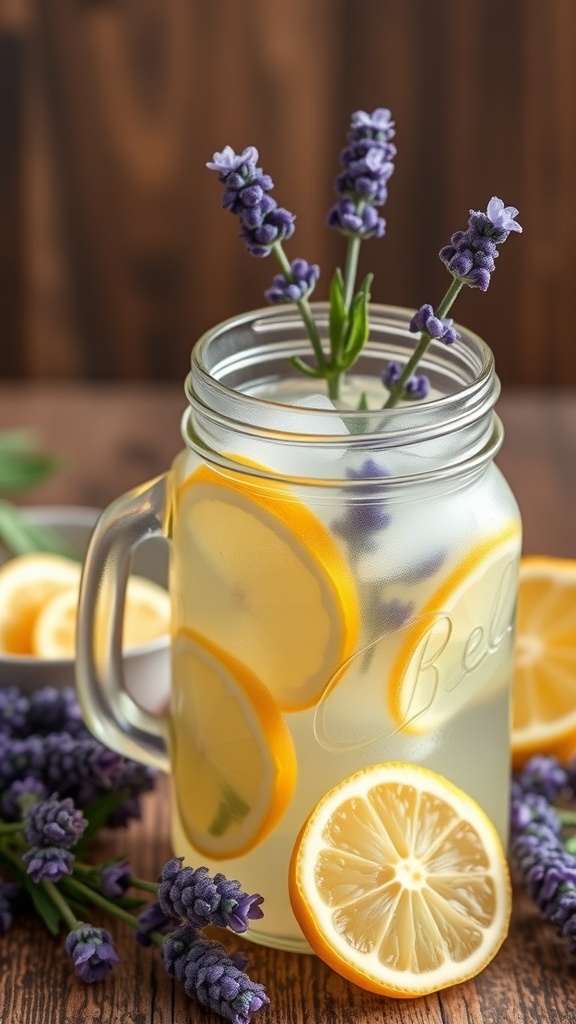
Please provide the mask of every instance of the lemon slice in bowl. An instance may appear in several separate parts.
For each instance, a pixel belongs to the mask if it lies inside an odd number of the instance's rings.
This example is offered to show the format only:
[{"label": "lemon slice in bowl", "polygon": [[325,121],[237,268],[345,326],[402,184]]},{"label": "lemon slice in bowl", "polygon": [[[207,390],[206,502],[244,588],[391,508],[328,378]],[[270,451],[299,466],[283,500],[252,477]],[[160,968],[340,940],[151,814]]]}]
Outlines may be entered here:
[{"label": "lemon slice in bowl", "polygon": [[[170,601],[168,593],[164,588],[152,581],[133,574],[128,580],[123,621],[123,646],[125,650],[135,648],[157,638],[168,634],[170,630]],[[73,658],[75,654],[76,627],[79,591],[78,586],[71,586],[57,593],[48,599],[37,614],[32,633],[32,651],[37,657],[49,659]]]},{"label": "lemon slice in bowl", "polygon": [[514,684],[512,745],[514,767],[519,768],[534,753],[552,754],[564,759],[576,752],[576,560],[538,556],[524,557],[521,562],[516,635],[516,660]]},{"label": "lemon slice in bowl", "polygon": [[490,672],[491,680],[504,685],[509,661],[516,600],[521,533],[515,521],[476,543],[447,576],[404,631],[403,641],[391,668],[387,689],[389,710],[396,727],[410,733],[429,732],[439,727],[486,690],[486,671]]},{"label": "lemon slice in bowl", "polygon": [[440,775],[414,764],[389,762],[368,767],[352,775],[328,792],[313,809],[296,842],[289,870],[290,897],[294,913],[312,949],[337,972],[364,989],[383,995],[407,999],[425,995],[474,977],[492,960],[507,935],[511,910],[511,888],[505,854],[493,824],[475,801]]},{"label": "lemon slice in bowl", "polygon": [[184,594],[181,619],[219,647],[229,651],[264,681],[281,710],[295,711],[314,706],[336,669],[352,654],[359,629],[358,603],[353,575],[335,538],[307,506],[285,488],[271,483],[267,486],[249,473],[220,473],[204,466],[192,474],[179,491],[173,530],[174,545],[184,554],[174,572],[189,571],[195,576],[194,586],[176,586],[176,590]]},{"label": "lemon slice in bowl", "polygon": [[216,859],[238,856],[258,845],[272,830],[285,812],[292,798],[297,776],[296,757],[290,733],[281,713],[267,689],[247,667],[190,630],[181,630],[173,641],[173,684],[171,717],[172,741],[171,761],[176,799],[184,833],[195,848],[203,855]]},{"label": "lemon slice in bowl", "polygon": [[39,552],[17,556],[6,561],[0,568],[0,650],[6,653],[22,655],[33,655],[33,631],[38,614],[47,601],[69,587],[79,588],[81,568],[79,563],[60,555]]}]

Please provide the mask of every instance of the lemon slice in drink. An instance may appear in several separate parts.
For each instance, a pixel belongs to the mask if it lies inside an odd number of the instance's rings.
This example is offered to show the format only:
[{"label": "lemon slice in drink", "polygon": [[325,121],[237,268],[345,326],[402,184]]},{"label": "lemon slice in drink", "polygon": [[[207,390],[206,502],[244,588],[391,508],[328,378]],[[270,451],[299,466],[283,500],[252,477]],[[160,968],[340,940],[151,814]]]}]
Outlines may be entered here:
[{"label": "lemon slice in drink", "polygon": [[521,560],[516,639],[516,661],[514,685],[512,749],[514,766],[518,768],[535,753],[547,753],[566,759],[576,752],[576,560],[533,556]]},{"label": "lemon slice in drink", "polygon": [[267,689],[247,667],[189,630],[181,630],[173,642],[172,747],[172,767],[175,793],[183,829],[189,841],[203,855],[216,859],[238,856],[258,845],[277,824],[291,800],[296,781],[296,758],[290,733],[278,708]]},{"label": "lemon slice in drink", "polygon": [[509,661],[517,586],[517,569],[520,551],[521,535],[517,523],[511,523],[477,543],[447,576],[422,609],[415,613],[413,625],[407,628],[402,645],[391,669],[388,687],[389,710],[396,725],[407,732],[427,732],[437,728],[471,702],[486,685],[486,659],[491,658],[490,671],[493,683],[505,682],[504,674]]},{"label": "lemon slice in drink", "polygon": [[281,485],[264,486],[255,475],[219,473],[203,466],[186,481],[179,493],[173,532],[176,548],[190,554],[175,571],[185,571],[185,564],[193,565],[197,583],[188,589],[181,612],[183,624],[192,624],[196,630],[245,664],[266,684],[282,711],[296,711],[314,705],[337,668],[352,654],[358,631],[359,615],[354,579],[336,540],[307,506]]},{"label": "lemon slice in drink", "polygon": [[[123,649],[131,649],[170,633],[170,599],[167,591],[156,583],[135,574],[128,579],[123,621]],[[78,586],[72,586],[53,595],[39,611],[32,633],[32,648],[35,655],[42,658],[53,659],[74,657],[75,651],[77,613],[79,593]]]},{"label": "lemon slice in drink", "polygon": [[11,558],[0,567],[0,649],[6,653],[28,655],[34,654],[32,635],[38,613],[50,598],[71,586],[79,587],[81,569],[80,564],[57,554],[45,553],[30,553]]},{"label": "lemon slice in drink", "polygon": [[289,872],[290,897],[295,916],[312,948],[331,968],[361,987],[381,995],[406,998],[422,996],[475,976],[492,960],[507,935],[511,910],[511,888],[504,850],[492,823],[474,800],[441,776],[415,764],[389,762],[368,767],[344,780],[321,799],[304,825],[294,849]]}]

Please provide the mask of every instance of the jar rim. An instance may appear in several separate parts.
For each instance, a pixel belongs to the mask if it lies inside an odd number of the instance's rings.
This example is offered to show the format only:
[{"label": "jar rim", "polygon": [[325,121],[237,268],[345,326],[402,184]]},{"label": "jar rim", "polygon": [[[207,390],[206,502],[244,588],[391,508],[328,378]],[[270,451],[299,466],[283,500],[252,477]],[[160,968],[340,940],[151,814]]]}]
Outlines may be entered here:
[{"label": "jar rim", "polygon": [[[419,372],[436,375],[440,397],[406,403],[387,409],[330,408],[286,403],[253,391],[266,391],[266,383],[291,376],[300,383],[311,380],[295,368],[288,371],[290,357],[310,355],[310,345],[298,310],[294,305],[265,307],[241,313],[209,329],[192,349],[191,368],[185,387],[189,405],[181,423],[185,443],[206,458],[206,437],[210,440],[227,432],[256,441],[269,450],[272,445],[313,445],[326,452],[339,449],[406,449],[436,442],[453,449],[448,456],[451,473],[467,461],[476,462],[481,451],[483,463],[492,459],[501,441],[501,430],[494,430],[493,409],[500,387],[495,371],[493,354],[484,341],[467,328],[459,325],[460,339],[454,346],[433,341],[419,366]],[[370,367],[365,377],[376,381],[386,361],[401,352],[406,360],[414,349],[415,336],[408,328],[414,311],[403,307],[374,304],[370,306],[370,336],[351,375]],[[322,337],[327,337],[329,303],[310,304]],[[223,450],[216,445],[217,462],[223,457]]]},{"label": "jar rim", "polygon": [[[462,374],[467,367],[471,375],[469,382],[449,393],[438,397],[386,409],[386,431],[375,431],[383,409],[362,410],[362,417],[369,426],[367,434],[394,433],[396,429],[403,430],[403,441],[409,441],[409,436],[423,428],[418,422],[424,420],[427,434],[430,428],[430,417],[447,421],[441,434],[468,421],[470,416],[481,415],[495,404],[500,388],[499,380],[495,373],[494,356],[488,345],[467,327],[457,324],[460,337],[458,353]],[[247,328],[257,337],[269,332],[303,331],[303,325],[297,309],[292,305],[265,307],[244,312],[219,323],[204,333],[192,348],[191,369],[185,384],[187,399],[193,402],[197,392],[194,387],[194,377],[208,387],[214,400],[232,393],[240,396],[243,404],[261,408],[287,407],[298,416],[297,407],[269,398],[247,393],[229,386],[222,378],[248,363],[257,351],[254,347],[227,354],[217,362],[210,362],[209,349],[218,339],[235,334],[247,338]],[[382,330],[409,338],[413,346],[414,334],[409,332],[408,325],[415,311],[407,307],[371,304],[370,309],[371,332],[364,350],[365,355],[381,349],[382,341],[372,336]],[[455,347],[436,342],[428,351],[421,365],[425,368],[453,358]],[[329,410],[306,407],[305,416],[320,420],[332,415],[345,421],[357,419],[359,410],[351,408]],[[329,306],[325,301],[310,304],[320,326],[328,324]],[[274,339],[265,356],[284,354],[281,345]],[[256,417],[250,417],[250,422],[257,429],[267,429],[258,425]],[[309,347],[308,338],[302,338],[304,345]],[[404,431],[408,419],[413,425]],[[261,354],[267,346],[260,345]]]}]

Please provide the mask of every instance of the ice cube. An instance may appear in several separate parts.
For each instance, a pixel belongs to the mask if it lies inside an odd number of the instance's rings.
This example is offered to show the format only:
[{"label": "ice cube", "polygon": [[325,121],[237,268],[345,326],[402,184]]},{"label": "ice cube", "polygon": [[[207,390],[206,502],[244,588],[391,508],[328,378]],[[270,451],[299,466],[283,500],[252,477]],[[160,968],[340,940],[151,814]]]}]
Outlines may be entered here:
[{"label": "ice cube", "polygon": [[[326,395],[314,394],[297,399],[288,406],[268,404],[262,406],[262,424],[267,430],[290,436],[278,437],[268,437],[247,432],[228,436],[228,451],[267,467],[279,474],[310,479],[340,477],[335,465],[344,456],[345,448],[333,441],[339,437],[348,436],[349,432],[343,419],[336,414],[336,406]],[[315,443],[314,437],[326,438],[328,440]],[[302,413],[302,409],[310,409],[310,414]]]}]

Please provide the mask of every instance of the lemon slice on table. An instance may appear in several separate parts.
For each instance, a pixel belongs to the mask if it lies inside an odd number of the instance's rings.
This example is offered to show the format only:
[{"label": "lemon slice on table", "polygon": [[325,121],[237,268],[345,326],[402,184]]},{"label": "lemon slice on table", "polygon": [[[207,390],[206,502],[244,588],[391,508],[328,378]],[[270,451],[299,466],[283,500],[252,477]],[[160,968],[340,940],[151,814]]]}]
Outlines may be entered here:
[{"label": "lemon slice on table", "polygon": [[38,613],[50,598],[71,586],[79,587],[81,568],[79,563],[60,555],[40,552],[17,556],[4,563],[0,568],[0,650],[11,654],[34,655],[32,636]]},{"label": "lemon slice on table", "polygon": [[453,717],[486,687],[486,658],[491,657],[491,675],[495,681],[505,682],[514,619],[521,534],[517,523],[510,523],[499,531],[476,543],[448,575],[415,617],[415,622],[406,629],[401,647],[393,663],[388,684],[388,706],[397,727],[411,733],[429,732]]},{"label": "lemon slice on table", "polygon": [[188,588],[181,620],[248,665],[267,686],[282,711],[297,711],[314,705],[336,669],[352,654],[358,632],[359,612],[353,576],[334,537],[306,505],[280,485],[263,486],[258,478],[243,474],[219,473],[203,466],[193,474],[180,489],[173,531],[175,547],[190,554],[185,561],[197,575],[195,587]]},{"label": "lemon slice on table", "polygon": [[523,558],[521,563],[516,635],[516,661],[514,685],[512,746],[514,766],[518,768],[534,753],[554,754],[562,759],[570,757],[576,750],[576,560],[533,556]]},{"label": "lemon slice on table", "polygon": [[[163,587],[146,578],[134,575],[128,579],[123,622],[123,649],[131,649],[170,633],[170,601],[168,593]],[[42,658],[53,659],[74,657],[79,590],[76,585],[54,594],[44,605],[38,613],[32,633],[32,652]]]},{"label": "lemon slice on table", "polygon": [[344,780],[321,799],[307,820],[296,843],[289,871],[290,898],[295,916],[312,948],[330,967],[360,987],[382,995],[409,998],[425,995],[475,976],[492,960],[507,935],[511,910],[511,888],[504,850],[492,823],[474,800],[441,776],[415,764],[391,762],[370,766]]},{"label": "lemon slice on table", "polygon": [[290,733],[279,710],[267,689],[247,667],[188,630],[181,630],[176,637],[173,646],[172,743],[172,769],[176,799],[183,829],[188,839],[201,854],[216,859],[241,855],[259,844],[275,826],[291,801],[296,781],[296,757]]}]

